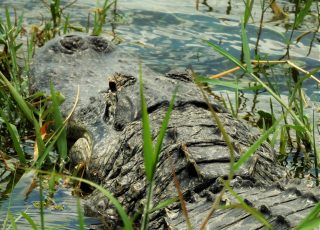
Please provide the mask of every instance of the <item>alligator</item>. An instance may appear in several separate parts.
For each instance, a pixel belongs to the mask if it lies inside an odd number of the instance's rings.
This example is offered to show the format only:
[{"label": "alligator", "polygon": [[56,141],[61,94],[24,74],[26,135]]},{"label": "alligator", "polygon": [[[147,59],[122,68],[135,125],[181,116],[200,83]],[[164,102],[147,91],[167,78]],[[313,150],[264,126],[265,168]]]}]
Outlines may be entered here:
[{"label": "alligator", "polygon": [[[153,205],[170,198],[177,197],[177,181],[184,197],[192,225],[195,229],[199,227],[216,198],[223,188],[221,181],[229,176],[230,156],[229,149],[212,115],[211,108],[217,114],[227,133],[234,149],[236,161],[259,138],[259,132],[242,120],[233,118],[217,101],[211,94],[207,94],[208,100],[204,100],[202,87],[193,82],[192,72],[185,70],[173,70],[164,75],[156,72],[142,64],[140,60],[104,38],[77,34],[56,38],[37,51],[34,58],[30,78],[30,91],[42,90],[49,93],[51,82],[66,98],[61,110],[65,116],[70,112],[77,94],[77,86],[80,90],[79,101],[68,126],[68,136],[70,144],[69,155],[71,164],[86,162],[86,178],[100,184],[116,197],[130,216],[139,215],[145,202],[146,190],[148,183],[144,173],[142,131],[139,88],[139,65],[141,65],[145,94],[152,130],[152,138],[156,139],[164,116],[167,110],[172,93],[178,88],[175,102],[157,166],[153,199]],[[246,204],[259,210],[275,229],[290,229],[298,225],[305,215],[316,205],[320,198],[320,193],[315,189],[309,191],[307,186],[286,182],[289,176],[285,167],[278,162],[278,156],[268,143],[263,143],[251,158],[235,174],[230,184],[234,191],[243,199]],[[208,229],[227,229],[262,228],[263,224],[246,211],[238,208],[216,210],[207,223]],[[101,217],[103,229],[117,229],[121,225],[121,221],[113,205],[96,189],[87,197],[85,207],[86,214]],[[168,206],[151,214],[149,229],[187,229],[180,202],[174,202]],[[225,191],[220,204],[233,204],[238,202],[229,191]],[[139,218],[136,218],[136,226],[139,226]]]}]

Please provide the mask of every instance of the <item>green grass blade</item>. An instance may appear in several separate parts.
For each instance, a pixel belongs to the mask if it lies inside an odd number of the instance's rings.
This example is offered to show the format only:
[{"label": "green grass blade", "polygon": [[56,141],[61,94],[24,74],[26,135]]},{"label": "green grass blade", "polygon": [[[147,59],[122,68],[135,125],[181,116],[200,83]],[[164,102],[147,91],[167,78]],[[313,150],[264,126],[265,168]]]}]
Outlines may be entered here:
[{"label": "green grass blade", "polygon": [[[240,108],[239,102],[240,104],[239,100],[240,102],[239,90],[237,87],[235,90],[235,102],[236,116],[234,117],[238,118],[239,106]],[[238,80],[237,78],[236,83],[238,86]]]},{"label": "green grass blade", "polygon": [[[319,156],[318,155],[318,150],[316,144],[316,133],[315,135],[316,131],[316,127],[314,126],[316,126],[315,121],[316,121],[315,116],[315,112],[313,108],[313,116],[312,120],[313,120],[312,124],[313,138],[313,151],[315,156]],[[316,181],[316,186],[319,186],[319,174],[318,163],[318,159],[319,158],[315,157],[314,163],[315,173],[315,178],[317,178]],[[319,130],[318,131],[319,133]]]},{"label": "green grass blade", "polygon": [[78,197],[77,200],[77,208],[78,216],[79,228],[77,229],[81,230],[85,230],[84,220],[84,216],[83,211],[81,207],[80,199]]},{"label": "green grass blade", "polygon": [[[204,99],[208,106],[211,116],[216,123],[218,128],[220,131],[224,140],[225,141],[230,153],[230,165],[232,166],[234,163],[235,157],[235,153],[233,145],[231,142],[231,140],[224,127],[224,126],[219,117],[215,111],[203,89],[201,87],[198,82],[195,81],[196,84],[198,84],[198,86]],[[230,170],[228,178],[233,178],[233,170]],[[193,73],[194,77],[196,75]],[[232,167],[229,168],[232,169]],[[195,77],[193,78],[196,79]]]},{"label": "green grass blade", "polygon": [[12,26],[12,25],[10,17],[10,13],[8,7],[6,7],[5,10],[5,15],[8,28],[8,29],[13,27]]},{"label": "green grass blade", "polygon": [[4,230],[7,229],[7,223],[9,220],[8,211],[7,214],[4,220],[3,219],[2,228],[0,229]]},{"label": "green grass blade", "polygon": [[48,182],[48,196],[51,197],[49,196],[54,195],[56,189],[56,185],[55,187],[57,179],[55,175],[56,175],[55,172],[56,172],[55,167],[53,167],[50,177],[49,181]]},{"label": "green grass blade", "polygon": [[160,131],[158,136],[157,141],[155,148],[155,151],[156,159],[153,166],[153,171],[155,171],[156,165],[158,160],[162,145],[163,141],[169,121],[171,113],[173,109],[176,96],[177,92],[177,88],[176,88],[171,99],[169,106],[164,119],[162,123]]},{"label": "green grass blade", "polygon": [[264,87],[259,84],[252,86],[248,86],[247,87],[248,83],[241,85],[240,86],[238,81],[230,81],[215,79],[211,79],[206,77],[200,76],[196,76],[196,79],[197,81],[207,83],[214,86],[221,86],[232,89],[243,90],[247,90],[254,91],[262,89]]},{"label": "green grass blade", "polygon": [[63,28],[63,34],[67,34],[69,26],[70,15],[67,15],[65,18],[65,22]]},{"label": "green grass blade", "polygon": [[155,181],[153,177],[152,179],[149,183],[147,189],[146,197],[146,201],[144,203],[144,208],[142,218],[141,230],[146,230],[148,229],[149,219],[149,213],[152,206],[152,202],[154,183]]},{"label": "green grass blade", "polygon": [[200,82],[204,82],[210,84],[210,85],[227,87],[227,88],[243,90],[247,88],[239,85],[236,81],[227,81],[215,79],[210,79],[205,77],[199,76],[198,75],[196,80]]},{"label": "green grass blade", "polygon": [[12,229],[14,230],[18,230],[18,227],[13,216],[11,212],[9,211],[8,213],[9,219],[11,223]]},{"label": "green grass blade", "polygon": [[45,230],[44,214],[44,202],[45,202],[43,194],[43,190],[42,179],[40,175],[39,182],[40,186],[39,187],[40,205],[40,216],[41,230]]},{"label": "green grass blade", "polygon": [[228,190],[238,201],[241,205],[241,206],[246,212],[251,214],[254,217],[268,229],[274,229],[273,227],[265,218],[259,211],[254,208],[253,208],[246,204],[242,198],[226,183],[224,183],[225,186]]},{"label": "green grass blade", "polygon": [[109,199],[109,200],[114,206],[117,210],[120,217],[123,222],[124,226],[124,229],[129,230],[133,230],[132,224],[129,217],[128,216],[118,200],[107,190],[102,187],[103,186],[98,185],[91,181],[81,178],[70,176],[69,178],[73,180],[79,181],[79,182],[87,184],[93,187],[101,192],[105,197]]},{"label": "green grass blade", "polygon": [[154,175],[153,168],[154,163],[155,165],[156,158],[155,153],[153,148],[152,137],[150,126],[149,118],[147,109],[147,105],[144,96],[143,84],[142,75],[142,68],[140,64],[139,69],[140,93],[141,103],[142,114],[143,132],[143,142],[144,162],[146,175],[149,182],[152,181],[153,175]]},{"label": "green grass blade", "polygon": [[286,112],[286,113],[276,120],[272,126],[261,135],[257,141],[252,145],[249,148],[240,158],[236,163],[234,163],[233,167],[232,167],[234,171],[236,171],[240,169],[241,165],[243,165],[255,152],[261,145],[269,136],[276,128],[279,124],[284,118],[288,112]]},{"label": "green grass blade", "polygon": [[299,125],[294,125],[289,124],[282,126],[285,128],[295,129],[294,130],[301,133],[305,132],[305,127],[303,127]]},{"label": "green grass blade", "polygon": [[[57,95],[53,85],[51,82],[50,87],[52,100],[53,112],[53,116],[55,123],[56,130],[57,129],[59,129],[59,127],[64,127],[63,118],[59,108],[60,102],[56,95]],[[61,168],[63,168],[64,162],[67,157],[67,135],[66,130],[67,129],[63,128],[57,140],[57,146],[60,157]]]},{"label": "green grass blade", "polygon": [[23,212],[21,212],[22,217],[24,217],[32,227],[34,230],[37,230],[38,229],[37,226],[33,220],[27,213]]},{"label": "green grass blade", "polygon": [[246,64],[246,68],[248,73],[253,73],[252,65],[251,64],[250,51],[249,44],[247,36],[247,34],[244,23],[242,21],[241,26],[241,33],[242,43],[244,58],[244,60]]},{"label": "green grass blade", "polygon": [[253,18],[251,13],[252,11],[254,0],[246,0],[245,5],[244,20],[244,26],[246,26],[250,17]]},{"label": "green grass blade", "polygon": [[320,226],[320,215],[319,217],[320,209],[320,203],[318,203],[312,210],[301,222],[296,228],[298,230],[304,230],[315,229],[315,228]]},{"label": "green grass blade", "polygon": [[13,97],[17,103],[19,107],[28,120],[32,123],[33,123],[33,114],[31,110],[29,108],[27,104],[19,93],[14,87],[2,73],[0,70],[0,82],[9,89],[10,92]]},{"label": "green grass blade", "polygon": [[10,93],[15,100],[20,109],[29,121],[30,122],[33,124],[35,130],[37,143],[38,145],[39,152],[40,154],[43,150],[44,148],[44,143],[41,137],[40,131],[40,127],[38,122],[37,121],[34,117],[32,110],[29,108],[27,103],[25,102],[23,98],[19,93],[14,87],[2,73],[0,70],[0,82],[4,85],[9,89]]},{"label": "green grass blade", "polygon": [[319,229],[320,223],[320,217],[317,218],[312,220],[311,220],[302,226],[295,228],[298,230],[312,230]]},{"label": "green grass blade", "polygon": [[216,51],[222,55],[227,58],[238,66],[244,71],[246,72],[246,69],[236,57],[234,57],[234,56],[223,49],[221,48],[217,45],[208,41],[207,40],[207,44],[211,47]]},{"label": "green grass blade", "polygon": [[228,92],[227,95],[226,93],[229,105],[230,110],[233,117],[236,117],[236,113],[232,102],[230,98]]},{"label": "green grass blade", "polygon": [[20,137],[18,131],[14,125],[10,123],[3,112],[4,111],[0,111],[0,115],[5,123],[9,132],[11,138],[13,142],[14,147],[18,155],[20,163],[25,164],[26,164],[26,161],[24,153],[20,145]]},{"label": "green grass blade", "polygon": [[308,14],[310,10],[310,8],[312,4],[313,0],[307,0],[304,6],[300,11],[297,16],[294,24],[294,29],[295,29],[301,25],[301,24],[304,20],[304,19]]},{"label": "green grass blade", "polygon": [[157,204],[156,206],[149,210],[149,213],[154,213],[152,212],[158,211],[168,206],[169,205],[173,204],[175,202],[179,201],[179,198],[177,197],[172,197],[174,198],[170,198],[162,201]]}]

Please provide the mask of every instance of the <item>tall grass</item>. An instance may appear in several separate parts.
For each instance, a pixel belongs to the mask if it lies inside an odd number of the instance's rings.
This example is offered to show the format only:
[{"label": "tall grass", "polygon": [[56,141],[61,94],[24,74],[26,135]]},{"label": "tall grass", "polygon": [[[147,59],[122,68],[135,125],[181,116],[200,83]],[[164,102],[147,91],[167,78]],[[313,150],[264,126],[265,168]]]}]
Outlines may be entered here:
[{"label": "tall grass", "polygon": [[[272,97],[276,99],[285,110],[285,112],[278,119],[274,121],[271,127],[261,135],[259,139],[243,154],[237,162],[234,161],[233,147],[228,144],[230,142],[225,134],[224,128],[219,125],[220,122],[213,109],[209,107],[213,117],[222,133],[230,152],[230,166],[231,164],[228,180],[224,181],[224,188],[217,197],[200,229],[204,229],[212,214],[218,209],[218,205],[223,194],[228,190],[239,202],[240,206],[232,205],[228,208],[241,208],[252,214],[252,215],[269,229],[273,228],[261,214],[255,210],[251,210],[232,189],[229,184],[235,171],[237,171],[254,153],[261,145],[264,141],[268,140],[270,135],[281,126],[281,121],[290,114],[294,120],[294,125],[290,125],[290,128],[295,129],[297,138],[304,134],[306,134],[308,140],[311,144],[316,156],[315,163],[315,170],[318,167],[317,163],[319,160],[320,156],[317,150],[317,147],[314,142],[314,126],[313,129],[313,134],[308,119],[304,114],[302,102],[301,90],[302,82],[307,79],[313,74],[309,73],[303,78],[299,79],[299,83],[296,82],[294,89],[291,93],[288,105],[281,98],[278,93],[274,91],[272,85],[269,86],[253,73],[251,62],[250,51],[245,26],[250,15],[251,9],[248,1],[246,4],[246,9],[244,17],[244,22],[241,23],[241,34],[243,47],[242,48],[244,56],[245,64],[242,64],[239,60],[229,53],[218,46],[208,41],[208,45],[216,51],[234,63],[248,75],[256,81],[268,91]],[[296,229],[312,229],[320,224],[320,221],[318,217],[320,210],[318,206],[316,206],[301,223]],[[203,97],[206,98],[208,105],[210,105],[203,91]],[[303,10],[302,15],[306,14],[306,10]],[[310,7],[308,1],[305,7]],[[291,108],[295,106],[295,111]],[[297,24],[297,18],[294,23]],[[298,93],[299,97],[295,97]],[[201,81],[206,82],[206,79]]]},{"label": "tall grass", "polygon": [[94,24],[93,28],[92,35],[97,36],[101,34],[102,32],[103,26],[105,25],[106,21],[107,14],[113,4],[115,4],[116,0],[114,1],[105,0],[103,5],[101,6],[103,7],[97,7],[94,13]]},{"label": "tall grass", "polygon": [[18,20],[13,23],[10,17],[10,13],[8,8],[5,8],[5,22],[0,17],[0,45],[3,45],[3,53],[1,54],[0,65],[5,68],[0,68],[1,71],[6,71],[13,84],[15,88],[20,89],[20,84],[18,72],[19,72],[19,68],[17,62],[17,51],[21,48],[22,44],[16,44],[16,40],[18,36],[22,29],[22,16],[20,16]]},{"label": "tall grass", "polygon": [[[229,53],[218,46],[208,41],[208,45],[221,54],[240,67],[247,75],[251,77],[267,90],[274,99],[278,101],[281,106],[287,111],[289,112],[293,119],[296,123],[306,134],[308,138],[311,142],[312,144],[312,135],[310,129],[306,125],[303,119],[301,119],[302,114],[296,114],[280,96],[275,92],[264,82],[250,70],[250,68],[245,67],[240,61]],[[245,56],[251,57],[250,56],[250,52],[247,46],[249,45],[244,45],[244,48],[243,48]],[[244,40],[244,44],[248,44],[248,43],[245,37],[243,37],[245,41]],[[318,154],[317,157],[319,161],[320,156]],[[311,74],[310,74],[306,77],[310,77]],[[291,99],[294,101],[295,97]]]},{"label": "tall grass", "polygon": [[[238,208],[242,208],[243,209],[252,215],[266,227],[269,229],[272,229],[272,227],[260,212],[255,209],[248,206],[243,200],[243,199],[234,192],[230,185],[231,180],[233,179],[236,171],[240,169],[240,168],[255,152],[268,137],[271,132],[273,131],[276,126],[282,119],[281,117],[274,126],[270,128],[267,132],[260,136],[256,142],[243,154],[236,163],[235,158],[234,148],[232,143],[224,127],[224,126],[219,117],[214,110],[207,96],[204,91],[199,84],[199,89],[200,89],[204,98],[207,103],[213,119],[217,125],[219,129],[222,134],[223,139],[224,139],[229,150],[230,156],[230,169],[227,180],[223,180],[222,182],[224,186],[222,190],[215,200],[206,217],[203,221],[202,225],[200,227],[201,230],[205,229],[208,222],[214,212],[220,208],[219,204],[223,196],[227,190],[238,200],[240,204]],[[236,208],[232,206],[231,206],[228,208]],[[193,79],[197,79],[195,75]]]},{"label": "tall grass", "polygon": [[[294,32],[303,22],[305,17],[309,14],[309,11],[311,6],[314,1],[312,0],[308,0],[304,1],[300,0],[296,0],[298,1],[295,1],[295,15],[294,20],[291,31],[289,39],[287,46],[287,51],[285,55],[289,58],[290,58],[290,47],[292,40]],[[318,4],[317,2],[316,4]]]},{"label": "tall grass", "polygon": [[152,140],[152,132],[150,128],[150,123],[147,110],[147,106],[144,94],[142,75],[142,68],[140,64],[139,72],[140,94],[141,106],[143,129],[143,143],[144,163],[146,176],[148,180],[149,185],[147,191],[146,203],[144,208],[142,224],[141,229],[145,230],[148,228],[149,216],[150,211],[152,208],[152,195],[154,183],[154,177],[163,141],[169,121],[171,112],[172,112],[176,95],[176,90],[174,93],[171,100],[166,114],[163,120],[158,136],[157,141],[155,145],[153,145]]}]

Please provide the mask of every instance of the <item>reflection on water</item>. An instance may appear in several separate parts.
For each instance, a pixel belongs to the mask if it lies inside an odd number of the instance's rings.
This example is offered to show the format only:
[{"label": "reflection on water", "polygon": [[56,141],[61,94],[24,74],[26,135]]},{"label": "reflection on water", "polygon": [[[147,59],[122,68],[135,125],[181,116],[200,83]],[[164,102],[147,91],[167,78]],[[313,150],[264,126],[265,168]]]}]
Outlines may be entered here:
[{"label": "reflection on water", "polygon": [[[203,40],[209,40],[219,44],[234,55],[239,57],[241,50],[241,44],[239,20],[244,10],[243,1],[201,1],[199,11],[195,11],[195,0],[178,0],[174,1],[168,0],[157,1],[153,0],[119,0],[117,4],[122,20],[120,24],[112,23],[107,25],[106,31],[112,31],[111,24],[115,27],[113,31],[122,41],[121,45],[132,52],[137,54],[144,62],[159,72],[165,72],[173,68],[191,66],[196,71],[202,74],[211,74],[224,70],[230,66],[230,62],[226,61],[219,55],[211,50]],[[264,16],[264,26],[259,49],[261,56],[265,55],[270,59],[276,59],[283,55],[286,44],[286,38],[290,35],[285,32],[284,21],[273,21],[273,15],[270,8]],[[311,55],[306,57],[313,34],[309,34],[297,43],[292,44],[291,59],[304,63],[302,67],[309,69],[319,65],[319,43],[313,44]],[[19,12],[23,11],[27,24],[38,24],[44,16],[49,17],[49,12],[39,0],[23,1],[4,0],[1,4],[17,8]],[[72,7],[65,10],[65,15],[72,14],[71,20],[86,26],[88,13],[92,11],[96,4],[88,0],[78,0]],[[261,12],[260,1],[254,1],[252,19],[248,28],[248,34],[251,47],[255,45]],[[293,40],[303,32],[316,29],[312,17],[309,24],[303,26],[300,32],[295,32]],[[283,0],[282,4],[289,9],[293,8],[293,4]]]},{"label": "reflection on water", "polygon": [[[206,40],[216,43],[236,57],[240,57],[241,51],[241,42],[239,20],[244,11],[243,1],[204,0],[197,12],[195,9],[195,0],[163,0],[159,1],[151,0],[119,0],[117,4],[120,21],[109,23],[105,28],[107,32],[103,34],[113,39],[112,35],[117,35],[117,41],[121,41],[120,46],[132,53],[136,54],[146,64],[157,71],[164,73],[172,69],[180,67],[190,67],[202,75],[211,75],[233,67],[232,63],[215,52],[207,45]],[[289,33],[285,29],[287,25],[293,22],[292,10],[289,15],[289,19],[278,21],[273,21],[273,15],[270,9],[265,13],[264,24],[259,45],[259,54],[262,59],[276,60],[284,54]],[[318,41],[311,44],[311,54],[307,56],[310,44],[314,34],[310,33],[297,42],[297,38],[304,32],[316,30],[317,20],[311,16],[306,19],[307,23],[303,24],[301,28],[293,34],[293,41],[290,52],[291,60],[308,71],[320,66],[320,54],[319,35],[316,34]],[[0,4],[1,10],[7,5],[11,10],[14,6],[19,16],[23,12],[25,27],[33,24],[40,25],[45,18],[49,18],[49,11],[41,0],[1,0]],[[79,0],[70,8],[65,9],[64,14],[71,14],[71,23],[80,24],[85,27],[87,23],[88,13],[93,11],[96,1],[86,0]],[[253,50],[255,46],[261,12],[260,1],[254,1],[252,17],[247,27],[250,46]],[[276,86],[282,91],[286,88],[286,78],[285,73],[289,72],[286,66],[275,66],[268,69],[263,77],[267,77],[272,73],[275,77]],[[305,83],[304,88],[310,98],[319,101],[320,96],[318,86],[310,80]],[[38,199],[37,193],[24,201],[22,195],[17,193],[14,208],[21,211],[28,207],[32,199]],[[74,202],[64,213],[55,213],[49,217],[59,221],[60,216],[69,213],[68,217],[77,220]],[[293,4],[286,0],[278,1],[286,9],[293,9]],[[61,200],[75,202],[67,194],[61,191]],[[0,219],[3,219],[3,208],[7,208],[7,203],[1,203]],[[227,79],[232,79],[240,77],[241,73],[231,74]],[[242,81],[251,81],[245,77],[242,77]],[[17,185],[16,190],[24,188]],[[63,4],[71,1],[62,1]]]},{"label": "reflection on water", "polygon": [[[223,1],[209,0],[200,5],[199,11],[195,11],[195,0],[178,0],[174,1],[168,0],[157,1],[153,0],[119,0],[117,5],[123,22],[119,24],[111,23],[115,27],[113,31],[121,38],[122,46],[141,57],[144,62],[159,71],[165,72],[172,68],[191,66],[197,71],[203,74],[210,74],[224,69],[230,66],[229,62],[220,65],[222,58],[210,49],[202,39],[210,40],[218,44],[238,57],[241,51],[239,20],[244,11],[243,1]],[[285,31],[285,21],[273,21],[273,15],[270,8],[264,16],[265,22],[259,49],[262,55],[267,55],[271,59],[276,59],[283,55],[286,44],[286,39],[289,35]],[[40,0],[22,1],[4,0],[1,4],[17,8],[19,12],[23,11],[27,24],[39,24],[42,18],[49,15],[48,10]],[[319,59],[319,43],[313,44],[311,55],[307,58],[309,44],[313,34],[309,34],[297,43],[292,44],[291,58],[294,60],[303,61],[306,69],[316,66]],[[88,13],[93,11],[95,2],[87,0],[78,0],[72,7],[65,10],[65,15],[71,14],[72,21],[86,25]],[[254,1],[252,19],[248,28],[248,34],[251,45],[255,44],[261,12],[260,1]],[[315,30],[316,24],[315,19],[311,17],[308,24],[304,25],[300,31],[294,34],[294,39],[303,32]],[[293,9],[293,4],[283,0],[282,3],[288,9]],[[110,24],[108,24],[106,30],[111,31]]]}]

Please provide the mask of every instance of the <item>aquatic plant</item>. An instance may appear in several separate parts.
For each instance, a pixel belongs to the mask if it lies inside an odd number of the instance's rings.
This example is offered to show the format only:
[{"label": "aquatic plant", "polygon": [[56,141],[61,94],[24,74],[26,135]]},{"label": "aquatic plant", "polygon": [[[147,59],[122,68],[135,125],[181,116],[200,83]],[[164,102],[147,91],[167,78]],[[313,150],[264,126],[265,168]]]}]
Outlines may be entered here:
[{"label": "aquatic plant", "polygon": [[107,14],[112,5],[116,3],[116,1],[113,1],[109,2],[109,0],[104,0],[104,3],[102,7],[97,7],[94,12],[94,24],[93,26],[92,35],[97,36],[101,34],[103,26],[105,25],[106,21]]},{"label": "aquatic plant", "polygon": [[[216,51],[234,63],[248,75],[250,76],[269,92],[271,96],[277,100],[284,109],[284,112],[277,120],[273,119],[271,127],[261,135],[258,141],[250,147],[248,151],[235,163],[233,155],[233,147],[228,144],[228,137],[223,134],[224,138],[228,145],[230,152],[231,165],[230,170],[230,174],[228,180],[224,181],[224,187],[220,194],[216,199],[206,219],[200,228],[203,230],[211,215],[218,209],[219,199],[227,189],[237,198],[241,205],[244,205],[240,197],[231,190],[233,189],[229,186],[230,178],[233,174],[233,171],[239,169],[239,167],[251,157],[254,152],[262,143],[268,139],[268,136],[275,132],[280,127],[283,129],[288,127],[293,128],[296,132],[296,137],[299,144],[299,138],[303,138],[304,145],[313,148],[313,150],[310,149],[306,151],[313,151],[315,156],[315,160],[316,178],[318,178],[318,174],[317,170],[320,157],[317,147],[314,142],[315,139],[314,134],[315,130],[310,127],[310,122],[303,109],[304,105],[303,95],[301,90],[303,81],[311,77],[318,81],[312,74],[319,70],[317,69],[310,73],[303,70],[289,61],[285,61],[285,62],[306,73],[306,76],[296,81],[294,86],[294,90],[290,91],[290,97],[288,105],[280,98],[280,93],[275,91],[273,86],[265,84],[262,80],[253,73],[252,63],[250,56],[250,51],[245,26],[246,25],[249,13],[245,13],[245,18],[241,28],[244,59],[245,64],[243,64],[232,55],[215,44],[208,42],[208,45]],[[296,229],[304,228],[309,229],[319,225],[319,221],[318,216],[320,212],[320,209],[317,205],[314,209]],[[250,213],[265,225],[268,229],[272,228],[264,218],[258,213],[256,211],[252,212],[246,207],[242,206],[242,208]],[[289,113],[293,118],[294,125],[286,125],[282,126],[280,122],[288,116]],[[219,124],[218,117],[214,114],[214,110],[210,108],[210,110],[215,121]],[[231,104],[230,106],[232,114],[236,114]],[[222,74],[218,77],[236,70],[237,68]],[[223,127],[219,126],[220,131],[224,134]],[[251,11],[251,10],[248,4],[246,10]],[[208,80],[201,80],[204,82],[210,82],[209,78]],[[273,135],[273,141],[274,141],[276,135]],[[293,105],[296,109],[292,109]],[[205,94],[202,95],[206,98]],[[236,208],[234,206],[230,208]],[[308,224],[308,220],[311,222]]]}]

